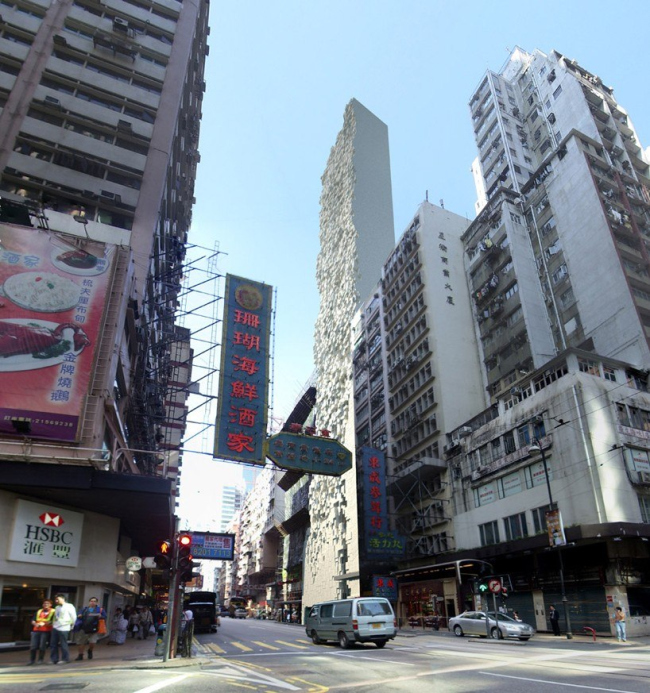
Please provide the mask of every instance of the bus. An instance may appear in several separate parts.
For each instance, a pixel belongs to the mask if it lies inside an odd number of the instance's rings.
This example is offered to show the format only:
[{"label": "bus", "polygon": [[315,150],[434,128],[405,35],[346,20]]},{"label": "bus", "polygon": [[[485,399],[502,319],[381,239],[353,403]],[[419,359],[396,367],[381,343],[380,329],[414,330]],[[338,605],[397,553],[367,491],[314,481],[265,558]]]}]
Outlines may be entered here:
[{"label": "bus", "polygon": [[200,591],[186,593],[184,600],[184,608],[189,609],[193,612],[194,624],[194,632],[216,632],[218,625],[217,596],[216,592]]}]

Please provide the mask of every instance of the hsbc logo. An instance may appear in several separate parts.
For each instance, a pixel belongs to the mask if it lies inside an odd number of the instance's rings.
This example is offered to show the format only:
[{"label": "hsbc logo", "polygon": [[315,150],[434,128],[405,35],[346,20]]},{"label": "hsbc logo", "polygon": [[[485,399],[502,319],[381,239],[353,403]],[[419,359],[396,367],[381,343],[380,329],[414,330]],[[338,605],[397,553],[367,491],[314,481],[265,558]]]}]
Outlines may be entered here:
[{"label": "hsbc logo", "polygon": [[44,525],[49,526],[58,527],[65,523],[61,515],[48,512],[46,512],[39,516],[39,518]]}]

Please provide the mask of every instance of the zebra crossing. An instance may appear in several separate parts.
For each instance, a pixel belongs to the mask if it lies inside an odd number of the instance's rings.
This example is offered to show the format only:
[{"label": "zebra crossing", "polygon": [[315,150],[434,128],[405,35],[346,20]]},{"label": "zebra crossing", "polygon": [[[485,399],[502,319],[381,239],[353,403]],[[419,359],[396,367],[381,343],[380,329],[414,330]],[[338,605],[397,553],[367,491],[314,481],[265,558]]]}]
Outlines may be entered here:
[{"label": "zebra crossing", "polygon": [[307,651],[315,647],[310,640],[302,639],[291,641],[278,639],[266,641],[252,640],[243,642],[235,639],[219,639],[219,642],[200,642],[195,639],[193,644],[197,653],[208,656],[213,655],[223,656],[234,655],[246,655],[277,652],[290,652]]}]

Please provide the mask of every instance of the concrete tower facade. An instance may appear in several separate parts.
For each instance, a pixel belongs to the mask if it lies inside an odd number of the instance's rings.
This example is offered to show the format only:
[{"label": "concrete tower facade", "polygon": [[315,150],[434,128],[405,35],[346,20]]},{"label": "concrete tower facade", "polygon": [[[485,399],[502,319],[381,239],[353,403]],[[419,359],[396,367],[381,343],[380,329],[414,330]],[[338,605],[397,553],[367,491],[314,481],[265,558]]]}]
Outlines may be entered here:
[{"label": "concrete tower facade", "polygon": [[[317,422],[319,427],[326,428],[347,447],[354,449],[354,425],[350,376],[352,365],[352,320],[356,310],[380,279],[382,266],[394,245],[394,231],[387,126],[354,99],[346,107],[343,127],[331,152],[322,180],[320,227],[320,251],[317,262],[317,278],[321,303],[315,329],[314,355],[317,372]],[[356,469],[337,479],[317,478],[310,488],[311,529],[306,546],[303,599],[305,603],[328,596],[344,596],[352,588],[346,580],[332,581],[332,576],[358,574],[358,543],[356,485]]]}]

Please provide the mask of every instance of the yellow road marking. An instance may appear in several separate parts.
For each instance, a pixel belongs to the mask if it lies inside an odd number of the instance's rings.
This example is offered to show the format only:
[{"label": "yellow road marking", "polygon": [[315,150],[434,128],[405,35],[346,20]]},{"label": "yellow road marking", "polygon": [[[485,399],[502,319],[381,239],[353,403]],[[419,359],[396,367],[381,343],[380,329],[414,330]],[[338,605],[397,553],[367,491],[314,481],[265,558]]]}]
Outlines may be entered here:
[{"label": "yellow road marking", "polygon": [[208,647],[212,651],[217,654],[225,654],[225,650],[222,649],[222,648],[215,644],[209,644]]},{"label": "yellow road marking", "polygon": [[258,645],[261,647],[266,648],[272,650],[279,650],[280,648],[273,646],[263,642],[257,641],[253,641],[253,643]]},{"label": "yellow road marking", "polygon": [[232,640],[230,644],[231,644],[245,652],[249,652],[253,651],[253,649],[247,646],[237,642],[233,641]]},{"label": "yellow road marking", "polygon": [[313,643],[311,640],[301,640],[303,639],[296,641],[298,642],[304,643],[310,645],[314,644]]},{"label": "yellow road marking", "polygon": [[295,643],[291,643],[286,641],[274,641],[287,646],[296,648],[301,649],[309,649],[303,645],[299,645]]},{"label": "yellow road marking", "polygon": [[286,681],[293,682],[300,682],[312,687],[307,690],[311,693],[324,693],[329,690],[329,687],[318,684],[296,677],[289,677]]}]

